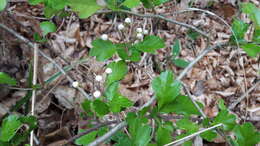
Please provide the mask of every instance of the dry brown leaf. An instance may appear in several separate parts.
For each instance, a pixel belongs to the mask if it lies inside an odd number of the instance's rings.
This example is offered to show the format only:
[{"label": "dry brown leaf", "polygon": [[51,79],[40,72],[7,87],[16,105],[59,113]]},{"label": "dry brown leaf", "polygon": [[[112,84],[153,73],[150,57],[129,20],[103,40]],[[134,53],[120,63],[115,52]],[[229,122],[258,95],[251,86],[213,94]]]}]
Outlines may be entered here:
[{"label": "dry brown leaf", "polygon": [[68,109],[72,109],[74,107],[74,103],[76,94],[76,89],[65,86],[59,86],[54,89],[53,93],[58,100],[60,104]]}]

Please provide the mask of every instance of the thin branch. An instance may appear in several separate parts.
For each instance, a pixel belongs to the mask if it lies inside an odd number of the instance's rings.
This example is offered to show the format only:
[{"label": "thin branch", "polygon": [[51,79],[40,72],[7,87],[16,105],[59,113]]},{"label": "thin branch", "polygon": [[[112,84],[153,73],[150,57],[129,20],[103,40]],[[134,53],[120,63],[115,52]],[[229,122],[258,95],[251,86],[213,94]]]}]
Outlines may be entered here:
[{"label": "thin branch", "polygon": [[178,144],[178,145],[183,143],[198,135],[200,135],[200,134],[205,132],[219,127],[223,125],[221,122],[220,124],[218,124],[214,126],[207,128],[192,134],[188,136],[182,138],[178,140],[172,142],[165,145],[163,146],[168,146],[176,144]]},{"label": "thin branch", "polygon": [[92,128],[88,129],[87,130],[72,137],[68,140],[67,141],[64,145],[71,143],[75,140],[87,134],[89,134],[89,133],[99,129],[100,128],[110,125],[116,123],[118,123],[118,121],[112,121],[108,122],[99,124],[96,126]]},{"label": "thin branch", "polygon": [[101,10],[103,11],[99,11],[94,14],[114,13],[117,12],[118,14],[118,12],[120,13],[124,13],[140,17],[149,18],[155,18],[167,21],[168,22],[179,25],[184,27],[189,28],[208,38],[209,36],[208,34],[197,28],[191,25],[184,23],[171,19],[165,17],[161,15],[148,14],[144,14],[136,13],[132,11],[124,10],[118,10],[114,11],[110,10]]},{"label": "thin branch", "polygon": [[14,90],[28,91],[35,90],[32,88],[22,88],[9,86],[5,86],[9,89]]},{"label": "thin branch", "polygon": [[142,106],[137,110],[140,111],[146,107],[150,106],[155,100],[156,98],[156,96],[154,96],[149,100],[147,101],[149,102],[147,102]]},{"label": "thin branch", "polygon": [[247,91],[247,92],[243,94],[240,98],[236,99],[236,101],[230,105],[228,109],[231,110],[235,108],[237,104],[238,104],[247,97],[249,93],[253,91],[254,89],[260,85],[260,80],[258,81],[257,82],[257,83],[248,90]]},{"label": "thin branch", "polygon": [[196,102],[192,97],[192,96],[189,90],[188,91],[188,87],[183,83],[182,84],[184,88],[184,89],[188,95],[188,96],[197,109],[201,114],[204,119],[207,118],[206,114],[205,114]]},{"label": "thin branch", "polygon": [[[37,83],[37,76],[38,60],[38,45],[36,44],[34,44],[34,51],[33,66],[33,85],[36,85]],[[36,94],[36,90],[35,88],[32,92],[32,98],[31,109],[31,113],[33,117],[35,113],[34,109],[35,109]],[[34,132],[32,129],[30,137],[30,146],[33,146],[34,145],[33,140],[34,142]]]},{"label": "thin branch", "polygon": [[121,122],[116,126],[113,128],[108,132],[102,136],[97,138],[95,141],[91,142],[88,146],[96,146],[100,144],[109,138],[113,135],[118,131],[125,127],[126,125],[127,127],[127,123],[124,121],[122,122]]},{"label": "thin branch", "polygon": [[228,44],[229,43],[219,43],[215,45],[205,49],[198,55],[200,56],[198,56],[191,62],[189,64],[180,74],[176,79],[176,80],[180,81],[188,72],[199,60],[203,58],[206,54],[212,50],[216,49],[218,47],[222,47]]},{"label": "thin branch", "polygon": [[[0,28],[2,28],[8,32],[12,34],[17,38],[25,43],[32,48],[34,48],[34,44],[29,40],[19,34],[13,30],[9,28],[5,25],[1,23],[0,24]],[[68,75],[67,74],[60,65],[59,65],[51,58],[43,52],[40,50],[38,50],[39,54],[45,58],[57,67],[65,76],[69,81],[71,84],[75,81]],[[76,89],[78,89],[81,93],[84,96],[88,99],[90,100],[93,98],[87,94],[81,87],[77,87]]]}]

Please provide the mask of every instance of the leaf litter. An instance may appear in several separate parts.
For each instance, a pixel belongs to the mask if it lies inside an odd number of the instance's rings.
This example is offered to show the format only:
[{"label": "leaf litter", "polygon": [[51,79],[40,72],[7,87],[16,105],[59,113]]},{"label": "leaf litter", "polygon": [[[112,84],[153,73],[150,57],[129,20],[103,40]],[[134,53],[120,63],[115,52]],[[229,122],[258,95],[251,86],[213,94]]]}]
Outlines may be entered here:
[{"label": "leaf litter", "polygon": [[[205,106],[204,112],[210,117],[214,117],[218,114],[217,101],[220,99],[224,99],[227,105],[231,104],[259,80],[259,75],[258,71],[260,68],[259,61],[253,58],[249,58],[242,49],[228,47],[210,51],[187,75],[182,81],[191,89],[194,99],[201,101]],[[151,79],[158,75],[161,70],[168,69],[172,70],[176,74],[180,73],[182,69],[171,64],[166,57],[171,50],[170,47],[178,38],[183,46],[179,57],[191,62],[201,51],[207,47],[207,40],[199,36],[199,37],[193,40],[184,35],[189,31],[185,28],[165,22],[159,21],[158,24],[153,24],[154,20],[146,19],[148,29],[157,28],[151,32],[165,39],[167,47],[158,51],[156,55],[148,55],[144,57],[142,64],[134,63],[129,64],[129,68],[130,72],[120,84],[120,90],[122,94],[141,105],[148,101],[153,95],[151,88]],[[69,65],[73,62],[87,56],[89,49],[93,47],[91,42],[103,34],[108,34],[110,40],[115,43],[123,42],[122,34],[116,30],[116,26],[124,20],[120,18],[107,19],[105,15],[94,15],[89,19],[79,20],[72,14],[69,18],[64,18],[65,22],[63,25],[58,20],[59,31],[51,34],[48,46],[44,51],[56,61],[64,67]],[[49,146],[59,143],[71,136],[67,128],[74,131],[81,120],[78,115],[82,109],[77,108],[82,99],[75,89],[71,87],[63,77],[59,76],[56,81],[49,84],[53,89],[43,87],[39,93],[48,95],[43,102],[46,107],[39,109],[40,125],[41,137],[48,139],[51,137],[58,137],[59,133],[65,134],[64,138],[45,144]],[[227,41],[231,35],[229,28],[224,26],[218,19],[204,14],[205,13],[190,12],[178,14],[178,11],[188,8],[189,0],[185,0],[179,4],[175,4],[170,2],[156,8],[156,13],[161,14],[176,20],[189,23],[201,28],[210,33],[210,44],[214,44]],[[111,60],[107,62],[98,62],[94,58],[90,58],[87,62],[77,65],[68,73],[75,79],[79,80],[86,91],[91,94],[97,88],[104,90],[104,86],[96,84],[94,80],[95,75],[103,74],[106,66]],[[257,87],[252,93],[235,108],[234,112],[244,120],[249,121],[254,121],[258,129],[260,128],[259,124],[260,114],[260,87]],[[221,2],[215,2],[209,9],[204,2],[199,2],[193,3],[193,7],[197,7],[210,10],[223,18],[230,24],[232,18],[238,10],[233,0],[224,1],[224,8]],[[40,17],[42,9],[36,6],[29,6],[24,3],[14,3],[12,11],[31,17]],[[40,77],[44,81],[52,76],[58,70],[52,65],[42,58],[40,58],[42,72]],[[39,32],[39,20],[36,21],[30,18],[16,15],[18,21],[35,32]],[[9,109],[18,99],[24,96],[24,92],[19,94],[17,91],[7,96],[0,103],[4,105]],[[4,21],[14,29],[21,33],[26,34],[32,39],[32,34],[24,29],[17,29],[17,24],[11,23],[11,21]],[[135,23],[130,26],[132,30],[142,26],[144,19],[136,17],[133,17]],[[26,79],[26,70],[19,70],[21,75],[19,76],[20,84],[23,85],[21,80]],[[1,42],[1,44],[16,44],[18,43],[8,41],[14,38],[7,35],[6,42]],[[20,61],[28,62],[27,58],[23,58],[22,60],[14,59],[9,64],[19,64]],[[65,119],[71,116],[75,116],[69,123],[64,125]],[[241,15],[241,19],[248,21],[247,17]],[[7,14],[0,17],[0,19],[8,18]],[[259,5],[258,1],[252,0],[253,3]],[[19,56],[18,50],[13,56]],[[72,110],[76,110],[68,114],[63,114]],[[141,8],[139,8],[140,13],[145,11]],[[24,49],[19,44],[19,49]],[[29,52],[27,56],[33,56]],[[0,31],[2,37],[4,32]],[[7,47],[14,48],[15,45]],[[114,61],[118,57],[113,57]],[[130,33],[124,35],[131,35],[131,31]]]}]

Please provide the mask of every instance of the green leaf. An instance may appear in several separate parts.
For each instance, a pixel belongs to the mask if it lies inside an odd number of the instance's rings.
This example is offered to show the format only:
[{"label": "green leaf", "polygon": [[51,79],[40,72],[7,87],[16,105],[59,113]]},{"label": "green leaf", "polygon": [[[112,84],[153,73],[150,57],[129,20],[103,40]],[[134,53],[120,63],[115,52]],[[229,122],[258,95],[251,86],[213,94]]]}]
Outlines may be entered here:
[{"label": "green leaf", "polygon": [[47,39],[43,37],[41,37],[38,33],[34,33],[33,36],[33,38],[35,41],[40,43],[47,42]]},{"label": "green leaf", "polygon": [[170,0],[141,0],[141,1],[146,8],[152,8],[156,6],[160,5]]},{"label": "green leaf", "polygon": [[131,140],[129,139],[128,135],[121,131],[118,131],[114,136],[113,135],[111,139],[116,142],[118,143],[114,144],[116,146],[132,146],[133,145]]},{"label": "green leaf", "polygon": [[222,123],[224,125],[223,128],[226,131],[232,130],[236,124],[236,119],[235,115],[231,114],[228,114],[230,113],[226,110],[221,110],[218,114],[214,119],[212,124],[215,125],[220,124],[218,123]]},{"label": "green leaf", "polygon": [[260,28],[258,28],[254,30],[253,39],[254,43],[260,44]]},{"label": "green leaf", "polygon": [[134,103],[127,98],[122,96],[117,96],[113,98],[112,101],[109,102],[109,104],[111,111],[115,113],[120,112],[122,108],[126,108],[132,106],[133,104]]},{"label": "green leaf", "polygon": [[111,41],[107,40],[106,41],[101,39],[97,39],[92,42],[93,48],[91,48],[90,52],[90,56],[96,56],[96,59],[99,61],[104,61],[112,57],[115,52],[116,52],[116,48],[117,48]]},{"label": "green leaf", "polygon": [[227,110],[227,106],[226,108],[225,103],[223,99],[220,99],[218,102],[218,106],[220,110]]},{"label": "green leaf", "polygon": [[120,0],[106,0],[107,4],[107,7],[110,9],[114,10],[118,10],[120,5],[122,4],[122,1]]},{"label": "green leaf", "polygon": [[61,11],[47,6],[45,7],[44,8],[44,15],[46,18],[50,18],[59,12]]},{"label": "green leaf", "polygon": [[113,98],[117,98],[115,97],[120,96],[120,94],[118,90],[119,84],[119,82],[113,82],[113,83],[109,85],[106,89],[104,94],[108,99],[110,102]]},{"label": "green leaf", "polygon": [[[126,49],[119,47],[118,46],[117,52],[120,58],[122,58],[124,60],[128,60],[133,61],[135,62],[140,61],[141,57],[141,52],[135,48],[133,47],[128,48],[130,49]],[[126,51],[127,50],[129,51]]]},{"label": "green leaf", "polygon": [[155,5],[157,6],[169,1],[170,0],[152,0]]},{"label": "green leaf", "polygon": [[154,5],[151,0],[141,0],[141,1],[143,4],[145,8],[150,8],[154,7]]},{"label": "green leaf", "polygon": [[155,53],[156,50],[160,49],[165,47],[164,41],[159,37],[151,35],[152,36],[146,36],[143,41],[138,43],[134,45],[134,47],[141,51],[151,53]]},{"label": "green leaf", "polygon": [[6,142],[10,141],[16,133],[19,128],[20,128],[22,124],[23,123],[19,121],[19,117],[16,115],[9,115],[8,117],[3,120],[1,128],[0,139],[1,141]]},{"label": "green leaf", "polygon": [[0,11],[4,10],[7,4],[7,1],[5,0],[0,0]]},{"label": "green leaf", "polygon": [[156,144],[157,142],[158,146],[162,146],[166,144],[171,142],[172,140],[172,134],[171,136],[172,131],[166,128],[162,125],[160,125],[160,127],[158,129],[156,133]]},{"label": "green leaf", "polygon": [[118,46],[116,51],[117,51],[118,54],[120,58],[124,60],[128,60],[129,58],[128,54],[125,48],[121,47]]},{"label": "green leaf", "polygon": [[57,31],[55,30],[57,29],[55,24],[49,21],[45,21],[40,23],[40,27],[43,33],[43,36],[45,36],[49,33]]},{"label": "green leaf", "polygon": [[129,55],[130,53],[129,57],[130,55],[129,60],[132,61],[137,62],[141,60],[141,52],[138,50],[134,48],[130,48],[129,51]]},{"label": "green leaf", "polygon": [[144,125],[146,125],[146,124],[148,121],[148,119],[144,117],[137,116],[137,114],[135,113],[128,113],[127,116],[126,121],[128,125],[129,129],[129,133],[130,133],[132,138],[135,139],[133,138],[137,137],[137,133],[138,129]]},{"label": "green leaf", "polygon": [[[235,19],[232,24],[232,29],[238,41],[240,42],[244,40],[244,36],[248,29],[249,25],[238,19]],[[232,41],[235,42],[236,42],[234,35],[232,35],[231,38]]]},{"label": "green leaf", "polygon": [[128,7],[131,8],[133,8],[139,5],[140,4],[140,0],[125,0],[123,4]]},{"label": "green leaf", "polygon": [[103,116],[109,113],[109,107],[105,102],[101,101],[98,99],[94,101],[93,104],[93,109],[98,115],[99,116]]},{"label": "green leaf", "polygon": [[68,1],[69,0],[54,0],[56,1],[52,0],[47,0],[47,2],[45,2],[45,4],[48,8],[49,7],[53,9],[60,10],[65,8],[65,6],[69,4]]},{"label": "green leaf", "polygon": [[69,5],[72,9],[72,10],[77,12],[79,13],[79,17],[82,18],[87,18],[93,14],[98,10],[102,8],[102,7],[97,4],[96,1],[97,0],[69,0]]},{"label": "green leaf", "polygon": [[190,120],[185,118],[186,119],[182,119],[176,122],[177,127],[181,129],[186,131],[186,134],[191,134],[197,132],[199,130],[199,126],[195,123],[191,122]]},{"label": "green leaf", "polygon": [[109,130],[110,129],[106,126],[107,127],[103,127],[99,129],[98,130],[97,136],[102,136],[108,132]]},{"label": "green leaf", "polygon": [[112,83],[116,81],[118,81],[124,78],[125,75],[127,74],[128,68],[125,62],[124,61],[120,61],[118,62],[114,62],[110,63],[107,67],[112,69],[112,73],[108,75],[106,81],[106,85],[108,86]]},{"label": "green leaf", "polygon": [[[188,96],[178,95],[180,96],[177,96],[175,100],[172,102],[162,107],[161,112],[170,113],[172,112],[177,114],[186,115],[190,115],[192,114],[197,115],[201,115],[200,113],[192,102],[189,98]],[[203,108],[203,105],[201,103],[197,102],[198,105],[202,108]]]},{"label": "green leaf", "polygon": [[241,49],[242,47],[246,53],[250,56],[252,57],[256,57],[260,52],[260,45],[252,44],[253,43],[249,43],[241,45]]},{"label": "green leaf", "polygon": [[40,3],[42,3],[46,0],[28,0],[29,4],[32,5],[36,5]]},{"label": "green leaf", "polygon": [[0,84],[2,84],[13,85],[13,86],[17,84],[16,80],[11,77],[7,74],[3,72],[0,72]]},{"label": "green leaf", "polygon": [[19,119],[23,124],[27,124],[29,127],[29,131],[33,130],[33,129],[37,128],[37,121],[36,117],[32,116],[21,116],[23,117],[19,117]]},{"label": "green leaf", "polygon": [[139,127],[136,132],[137,133],[135,138],[134,136],[134,145],[137,146],[146,146],[150,141],[152,137],[151,138],[151,133],[152,129],[149,125],[146,125]]},{"label": "green leaf", "polygon": [[242,12],[247,13],[245,14],[249,14],[250,19],[254,22],[256,29],[260,29],[260,9],[255,6],[254,4],[250,3],[242,3]]},{"label": "green leaf", "polygon": [[[86,146],[90,143],[95,140],[96,136],[98,131],[94,131],[81,137],[77,139],[76,139],[75,143],[78,145],[82,145]],[[81,129],[80,128],[79,133],[84,132],[84,131],[85,130]]]},{"label": "green leaf", "polygon": [[172,52],[173,58],[177,58],[175,57],[179,56],[181,49],[181,45],[180,40],[177,39],[172,47]]},{"label": "green leaf", "polygon": [[236,137],[236,141],[239,145],[240,146],[254,146],[260,142],[260,134],[251,123],[245,123],[242,125],[238,125],[234,128],[234,132]]},{"label": "green leaf", "polygon": [[256,8],[252,16],[251,17],[252,21],[255,23],[255,27],[256,29],[260,29],[260,9]]},{"label": "green leaf", "polygon": [[213,130],[209,130],[211,131],[202,132],[204,133],[200,134],[201,137],[206,140],[210,142],[214,140],[217,136],[217,133]]},{"label": "green leaf", "polygon": [[174,58],[173,63],[178,67],[184,68],[187,67],[189,64],[190,63],[182,59],[177,58],[179,59],[175,59]]},{"label": "green leaf", "polygon": [[174,80],[173,73],[170,71],[164,71],[166,72],[162,72],[159,77],[154,78],[152,82],[152,87],[156,95],[158,102],[159,109],[164,105],[169,103],[173,101],[180,93],[181,85],[179,82],[175,81]]},{"label": "green leaf", "polygon": [[193,40],[196,40],[200,35],[198,32],[194,31],[191,29],[189,29],[187,33],[188,37]]},{"label": "green leaf", "polygon": [[86,112],[90,112],[91,110],[91,101],[89,100],[83,100],[85,101],[81,103],[82,109]]},{"label": "green leaf", "polygon": [[232,146],[239,146],[239,145],[236,141],[231,138],[231,136],[227,136],[227,140],[231,145]]},{"label": "green leaf", "polygon": [[247,3],[242,3],[241,7],[242,5],[241,9],[242,7],[242,12],[248,14],[249,14],[253,13],[256,7],[253,3],[245,2]]}]

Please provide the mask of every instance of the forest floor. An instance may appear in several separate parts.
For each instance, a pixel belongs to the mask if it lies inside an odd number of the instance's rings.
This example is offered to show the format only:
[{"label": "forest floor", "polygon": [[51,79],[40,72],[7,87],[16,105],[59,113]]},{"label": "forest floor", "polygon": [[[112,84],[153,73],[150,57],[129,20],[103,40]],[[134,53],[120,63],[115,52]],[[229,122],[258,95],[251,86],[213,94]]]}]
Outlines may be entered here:
[{"label": "forest floor", "polygon": [[[169,60],[169,53],[176,39],[181,40],[181,49],[180,58],[189,62],[196,58],[200,53],[204,49],[210,44],[214,44],[228,41],[232,33],[229,26],[222,22],[219,18],[207,14],[203,12],[183,12],[189,5],[189,0],[184,0],[179,3],[175,2],[169,2],[155,8],[153,13],[164,15],[168,18],[173,19],[193,25],[211,35],[209,41],[201,36],[194,37],[191,32],[187,36],[187,28],[172,24],[162,20],[132,16],[128,16],[135,22],[129,25],[131,31],[139,27],[149,29],[149,33],[162,37],[166,42],[166,47],[159,50],[156,55],[150,54],[144,54],[140,63],[131,63],[129,67],[129,72],[125,78],[120,84],[120,89],[121,93],[135,102],[135,106],[141,105],[148,101],[153,93],[151,87],[151,79],[158,75],[162,71],[167,69],[173,71],[177,76],[183,69],[172,64],[171,60]],[[211,51],[196,64],[183,80],[190,90],[193,98],[203,103],[205,107],[204,111],[208,117],[215,117],[218,112],[217,103],[219,99],[224,99],[225,103],[238,118],[240,122],[248,121],[254,124],[259,131],[260,127],[260,76],[258,72],[260,69],[260,63],[258,58],[251,58],[241,49],[234,46],[228,46]],[[111,60],[107,62],[98,62],[92,57],[88,57],[89,48],[92,48],[92,40],[99,37],[103,34],[108,34],[110,40],[118,43],[123,41],[133,35],[133,31],[121,32],[116,29],[118,24],[122,23],[126,17],[126,15],[110,15],[106,14],[94,15],[87,19],[79,19],[76,14],[72,14],[63,18],[55,17],[51,19],[58,27],[57,32],[48,35],[48,42],[40,44],[39,48],[48,55],[60,65],[64,67],[71,67],[67,74],[75,80],[79,81],[84,90],[91,95],[97,89],[103,91],[104,87],[100,84],[95,82],[95,76],[100,75],[105,76],[104,71],[105,67]],[[37,93],[36,110],[39,126],[36,134],[40,142],[46,146],[53,146],[73,136],[79,127],[86,122],[80,118],[81,109],[80,104],[85,98],[75,89],[71,85],[69,81],[62,74],[53,80],[53,75],[58,72],[54,65],[44,58],[39,56],[38,78],[41,88]],[[17,101],[25,96],[27,92],[24,88],[27,88],[27,80],[29,72],[29,67],[33,57],[33,53],[27,45],[17,40],[14,36],[3,30],[0,30],[0,71],[6,72],[16,78],[19,83],[19,89],[8,89],[0,86],[0,107],[6,110],[0,110],[0,116],[4,115]],[[8,10],[0,13],[0,23],[4,24],[29,40],[33,40],[33,36],[36,32],[41,33],[40,22],[46,20],[43,16],[43,6],[32,6],[25,2],[14,1],[10,3]],[[209,4],[203,1],[194,2],[191,6],[212,12],[222,18],[230,25],[233,17],[237,16],[248,23],[250,18],[240,14],[238,6],[233,0],[225,0]],[[233,107],[234,103],[252,87],[258,85],[243,100]],[[137,9],[141,13],[150,13],[141,7]],[[260,2],[256,0],[252,0],[252,2],[260,6]],[[213,142],[221,146],[223,140]],[[24,112],[25,109],[20,109],[19,112]],[[119,59],[115,56],[113,60]]]}]

